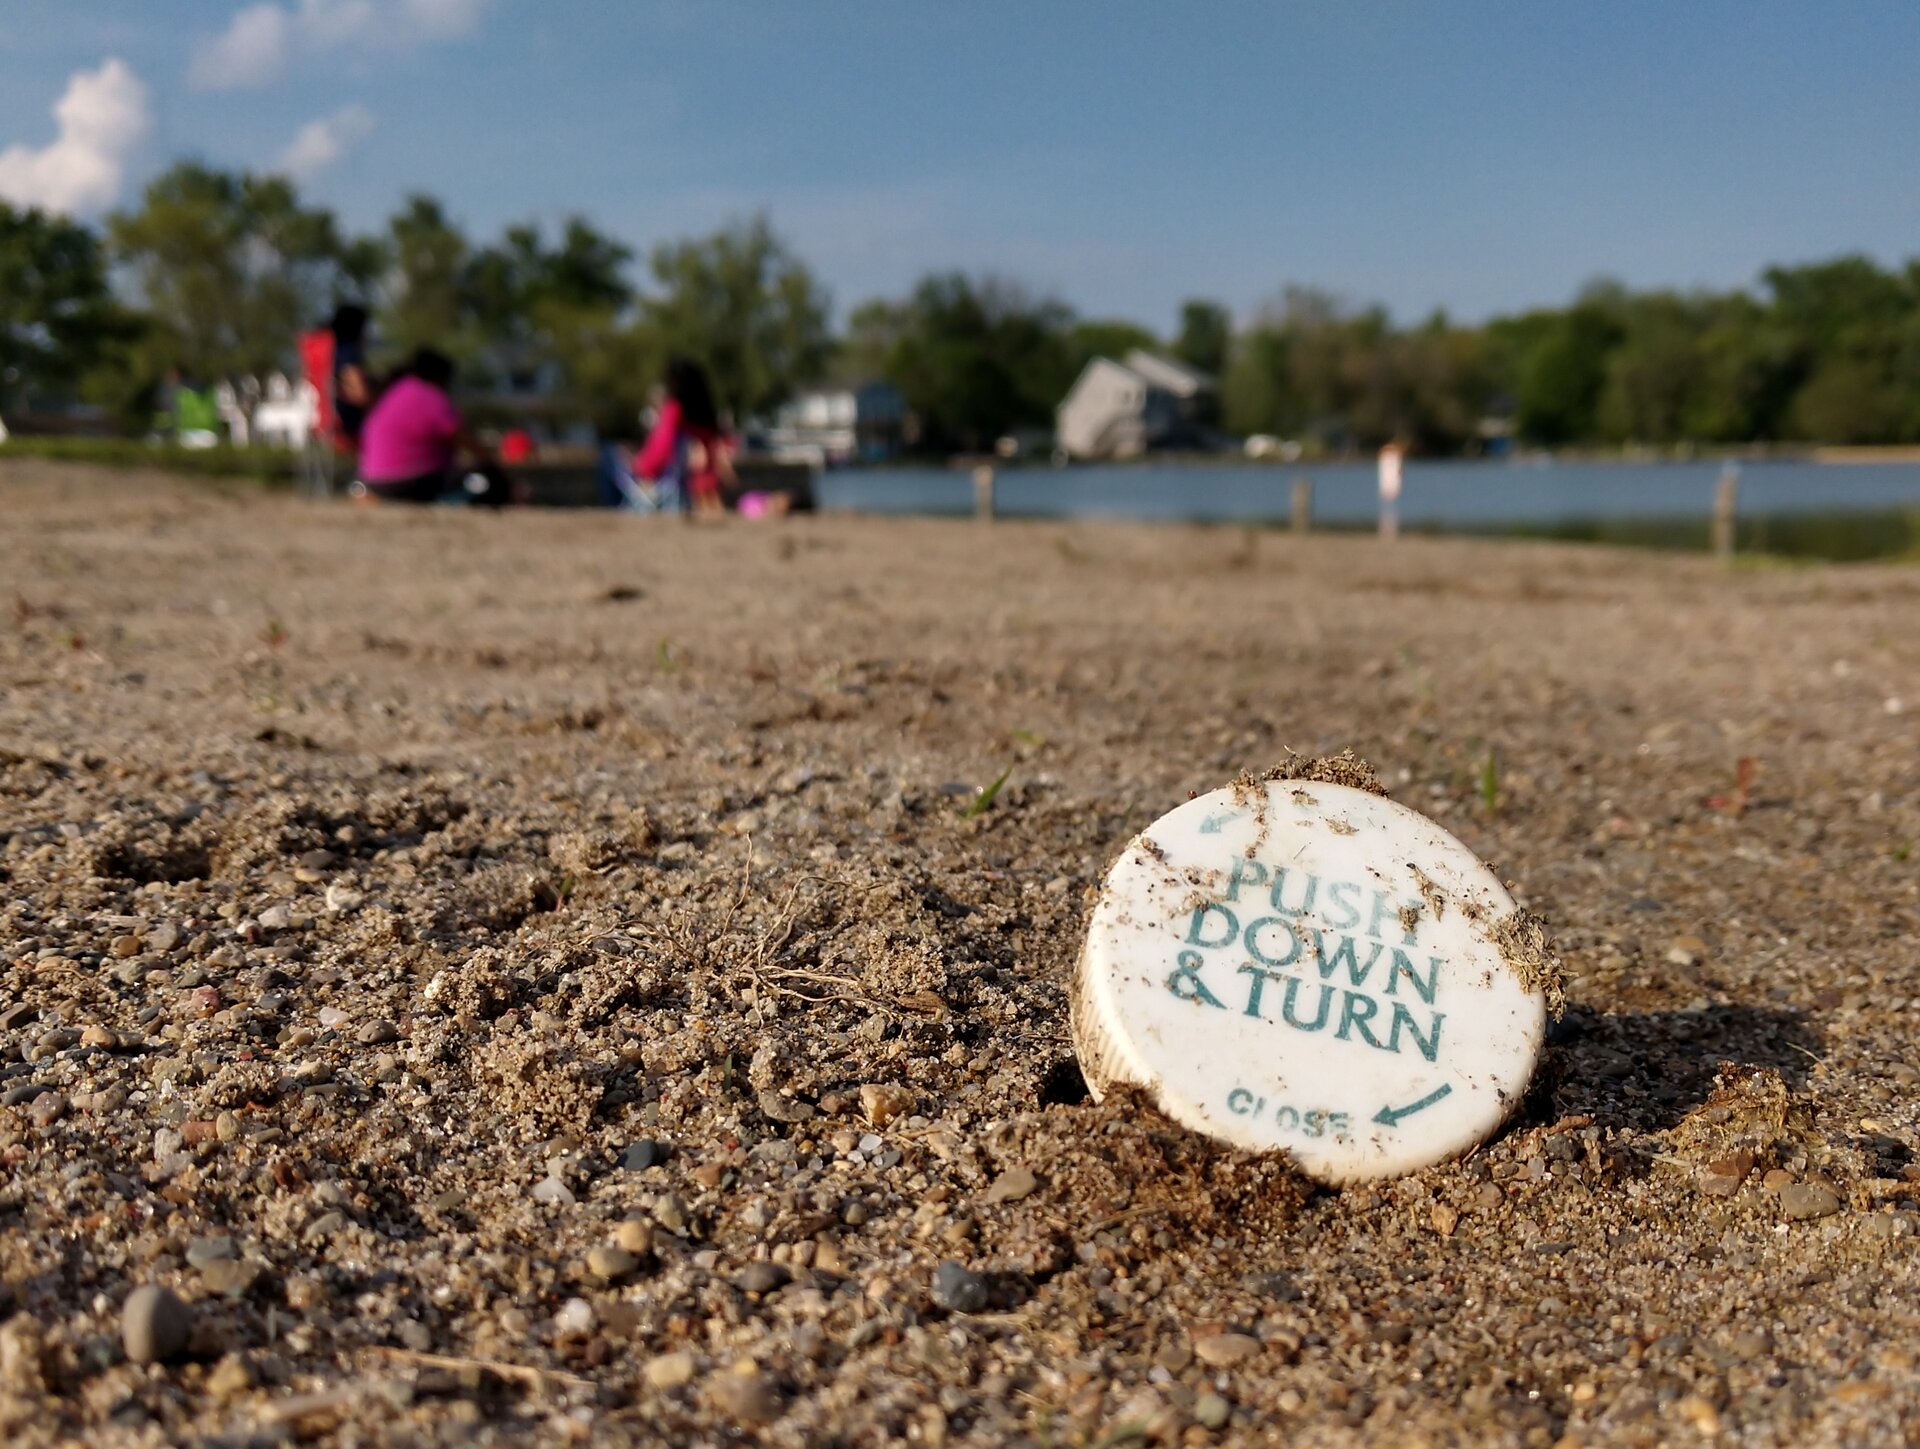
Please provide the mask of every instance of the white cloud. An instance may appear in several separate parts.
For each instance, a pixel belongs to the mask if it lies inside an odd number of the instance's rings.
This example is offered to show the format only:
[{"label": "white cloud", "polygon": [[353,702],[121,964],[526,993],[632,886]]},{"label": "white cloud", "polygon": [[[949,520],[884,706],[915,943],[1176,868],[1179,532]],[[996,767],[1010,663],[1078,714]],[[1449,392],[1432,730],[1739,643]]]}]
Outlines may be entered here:
[{"label": "white cloud", "polygon": [[374,116],[362,106],[350,105],[329,116],[311,121],[301,128],[279,159],[278,168],[296,180],[305,181],[333,165],[371,136],[376,125]]},{"label": "white cloud", "polygon": [[490,0],[402,0],[402,8],[415,28],[424,35],[435,38],[450,38],[469,33],[477,26]]},{"label": "white cloud", "polygon": [[[320,47],[329,49],[351,45],[378,34],[384,28],[391,30],[393,6],[379,7],[371,0],[301,0],[293,19],[300,38]],[[399,36],[389,33],[388,40],[399,40]]]},{"label": "white cloud", "polygon": [[472,31],[493,0],[283,0],[261,0],[238,11],[222,34],[202,42],[190,62],[189,79],[198,89],[215,90],[262,88],[281,78],[295,54],[359,51],[367,54],[407,50],[422,44],[453,39]]},{"label": "white cloud", "polygon": [[74,72],[53,111],[57,127],[56,139],[38,150],[20,142],[0,151],[0,196],[16,203],[64,213],[90,213],[105,209],[118,200],[128,159],[150,132],[152,124],[146,86],[125,62],[110,57],[96,70]]},{"label": "white cloud", "polygon": [[291,43],[292,21],[288,13],[274,3],[260,3],[239,11],[224,34],[193,55],[188,78],[198,88],[217,90],[260,87],[269,83],[283,73]]}]

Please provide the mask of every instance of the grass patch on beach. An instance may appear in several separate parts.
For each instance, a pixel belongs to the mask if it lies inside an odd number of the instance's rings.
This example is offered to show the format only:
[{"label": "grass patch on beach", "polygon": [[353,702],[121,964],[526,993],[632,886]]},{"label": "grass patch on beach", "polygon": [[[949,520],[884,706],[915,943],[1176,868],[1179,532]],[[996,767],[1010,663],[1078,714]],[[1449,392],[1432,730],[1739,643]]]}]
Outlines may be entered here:
[{"label": "grass patch on beach", "polygon": [[[1885,510],[1815,514],[1754,514],[1740,518],[1736,533],[1736,556],[1833,562],[1920,561],[1920,509]],[[1705,519],[1645,518],[1572,520],[1542,524],[1519,524],[1485,530],[1501,536],[1602,544],[1675,551],[1704,552],[1710,547],[1709,524]],[[1438,529],[1434,532],[1477,532],[1481,530]]]},{"label": "grass patch on beach", "polygon": [[0,460],[15,457],[88,464],[124,469],[151,468],[198,478],[245,482],[280,488],[291,488],[298,478],[301,455],[281,449],[241,448],[223,444],[203,449],[188,449],[175,444],[123,438],[15,436],[0,444]]}]

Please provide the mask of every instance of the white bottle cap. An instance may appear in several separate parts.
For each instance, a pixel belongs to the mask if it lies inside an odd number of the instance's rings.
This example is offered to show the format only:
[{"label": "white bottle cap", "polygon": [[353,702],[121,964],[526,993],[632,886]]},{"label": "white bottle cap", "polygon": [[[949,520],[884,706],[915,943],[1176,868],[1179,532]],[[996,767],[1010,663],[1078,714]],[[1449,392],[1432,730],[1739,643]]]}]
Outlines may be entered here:
[{"label": "white bottle cap", "polygon": [[1082,1069],[1095,1095],[1124,1083],[1139,1087],[1177,1122],[1248,1150],[1287,1150],[1302,1171],[1332,1184],[1407,1173],[1464,1152],[1484,1140],[1516,1104],[1531,1077],[1542,1042],[1549,983],[1528,959],[1523,918],[1498,880],[1466,847],[1432,821],[1388,799],[1348,786],[1282,780],[1243,783],[1188,801],[1134,838],[1109,873],[1092,919],[1073,996],[1073,1036]]}]

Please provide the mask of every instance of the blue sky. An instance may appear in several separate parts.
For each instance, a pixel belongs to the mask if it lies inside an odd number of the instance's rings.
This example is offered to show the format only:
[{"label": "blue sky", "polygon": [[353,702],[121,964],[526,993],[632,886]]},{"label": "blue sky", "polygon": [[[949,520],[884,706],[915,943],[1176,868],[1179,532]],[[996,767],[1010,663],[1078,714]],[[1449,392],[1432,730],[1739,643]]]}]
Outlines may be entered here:
[{"label": "blue sky", "polygon": [[1640,284],[1738,286],[1767,264],[1861,250],[1892,262],[1920,252],[1914,139],[1920,136],[1920,5],[1899,4],[1617,3],[1200,3],[786,0],[10,0],[0,12],[0,193],[96,216],[180,154],[227,166],[299,171],[306,194],[372,227],[414,188],[437,193],[472,231],[579,210],[640,249],[764,208],[845,307],[902,291],[928,269],[995,271],[1064,298],[1083,312],[1169,326],[1183,296],[1216,296],[1244,315],[1292,281],[1384,303],[1406,319],[1441,305],[1464,317],[1564,301],[1596,274]]}]

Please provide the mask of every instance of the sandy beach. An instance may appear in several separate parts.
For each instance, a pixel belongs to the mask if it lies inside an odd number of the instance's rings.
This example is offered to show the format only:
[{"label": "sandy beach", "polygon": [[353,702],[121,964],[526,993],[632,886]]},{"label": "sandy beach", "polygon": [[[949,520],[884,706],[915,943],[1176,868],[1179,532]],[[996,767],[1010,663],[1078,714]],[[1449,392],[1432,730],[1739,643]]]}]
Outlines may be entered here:
[{"label": "sandy beach", "polygon": [[[0,459],[0,1438],[9,1443],[1181,1444],[1868,1445],[1920,1437],[1920,750],[1920,570],[1714,566],[1708,559],[1546,545],[1279,535],[1221,528],[820,518],[710,526],[593,514],[372,509]],[[1557,933],[1570,1004],[1532,1094],[1476,1155],[1401,1180],[1334,1191],[1204,1143],[1132,1099],[1089,1102],[1068,1048],[1067,991],[1097,881],[1134,831],[1242,771],[1349,749],[1492,864]],[[183,1322],[142,1323],[161,1363],[127,1361],[123,1300],[160,1284],[188,1305]]]}]

